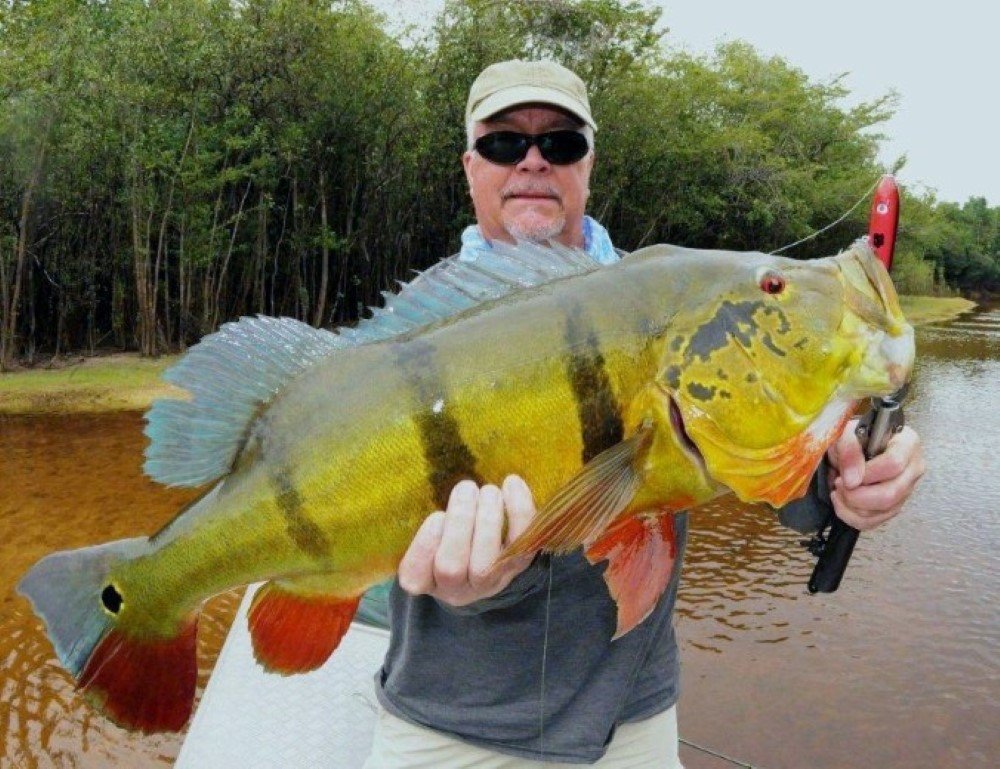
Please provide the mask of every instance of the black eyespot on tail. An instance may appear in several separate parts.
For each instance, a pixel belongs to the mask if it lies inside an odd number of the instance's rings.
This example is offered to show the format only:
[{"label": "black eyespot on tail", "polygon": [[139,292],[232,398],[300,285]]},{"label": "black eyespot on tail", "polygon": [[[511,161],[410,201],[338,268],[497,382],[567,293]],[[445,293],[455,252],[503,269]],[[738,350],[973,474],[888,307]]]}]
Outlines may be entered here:
[{"label": "black eyespot on tail", "polygon": [[108,584],[101,593],[101,600],[104,608],[113,614],[118,614],[123,604],[123,598],[114,585]]}]

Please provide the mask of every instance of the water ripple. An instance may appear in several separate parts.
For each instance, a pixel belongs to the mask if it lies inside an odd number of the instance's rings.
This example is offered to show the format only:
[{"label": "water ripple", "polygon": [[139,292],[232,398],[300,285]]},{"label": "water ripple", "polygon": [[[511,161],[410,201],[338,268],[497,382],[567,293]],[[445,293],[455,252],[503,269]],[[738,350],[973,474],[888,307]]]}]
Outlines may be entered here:
[{"label": "water ripple", "polygon": [[[1000,622],[994,600],[999,593],[1000,503],[1000,312],[992,309],[917,331],[918,362],[906,416],[922,436],[929,472],[896,522],[862,536],[841,589],[836,594],[811,596],[804,590],[815,560],[798,544],[802,536],[781,527],[770,509],[722,499],[692,513],[689,546],[676,617],[684,664],[681,730],[689,739],[713,745],[772,769],[839,765],[992,768],[1000,746],[995,725],[1000,722]],[[86,706],[56,662],[37,621],[12,586],[29,565],[46,553],[154,530],[190,496],[155,486],[141,475],[142,424],[137,414],[120,416],[0,419],[0,454],[12,479],[0,497],[0,537],[5,553],[0,578],[0,767],[48,768],[171,765],[183,735],[145,737],[120,730]],[[204,685],[239,599],[235,592],[210,603],[199,627],[199,687]],[[775,740],[776,724],[790,725]],[[850,749],[845,760],[844,735],[850,735]]]}]

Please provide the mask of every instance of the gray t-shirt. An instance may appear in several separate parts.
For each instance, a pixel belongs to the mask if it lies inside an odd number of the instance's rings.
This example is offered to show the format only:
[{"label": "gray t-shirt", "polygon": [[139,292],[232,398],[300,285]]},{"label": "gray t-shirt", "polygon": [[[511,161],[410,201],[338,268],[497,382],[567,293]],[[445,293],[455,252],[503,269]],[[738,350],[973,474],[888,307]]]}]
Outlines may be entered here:
[{"label": "gray t-shirt", "polygon": [[[677,556],[671,581],[651,615],[621,639],[611,641],[616,625],[616,609],[602,577],[606,564],[589,565],[580,552],[564,557],[541,556],[500,594],[466,607],[454,608],[427,596],[411,597],[393,583],[389,596],[390,646],[383,666],[376,676],[377,695],[382,706],[398,717],[500,753],[551,761],[592,763],[602,757],[618,723],[645,719],[674,705],[679,695],[679,658],[672,620],[688,525],[686,512],[675,516]],[[830,510],[825,461],[805,498],[780,510],[781,522],[803,532],[816,529]]]},{"label": "gray t-shirt", "polygon": [[676,517],[678,556],[671,582],[650,617],[613,643],[617,611],[602,576],[605,565],[590,566],[580,552],[561,557],[541,556],[496,597],[456,609],[427,596],[411,597],[394,584],[390,596],[391,641],[384,665],[376,678],[379,701],[389,712],[408,721],[502,753],[549,761],[594,762],[603,754],[616,723],[644,719],[673,705],[678,695],[678,653],[671,620],[687,527],[686,513]]}]

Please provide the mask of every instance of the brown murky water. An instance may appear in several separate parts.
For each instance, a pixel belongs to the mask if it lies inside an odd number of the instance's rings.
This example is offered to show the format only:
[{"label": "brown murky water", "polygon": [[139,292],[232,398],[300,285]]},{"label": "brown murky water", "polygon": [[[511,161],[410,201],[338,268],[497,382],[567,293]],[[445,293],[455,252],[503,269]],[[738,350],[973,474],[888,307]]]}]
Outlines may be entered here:
[{"label": "brown murky water", "polygon": [[[768,513],[721,503],[695,515],[677,621],[685,670],[679,721],[683,737],[764,769],[919,767],[994,767],[1000,758],[1000,617],[994,597],[1000,594],[1000,517],[1000,307],[918,331],[919,366],[907,416],[924,438],[930,471],[901,518],[876,533],[863,535],[842,588],[831,596],[809,596],[804,588],[813,560],[797,543],[801,537],[778,526]],[[48,552],[154,531],[192,494],[162,489],[141,476],[142,422],[139,414],[90,416],[0,418],[0,767],[146,767],[172,764],[183,736],[133,736],[91,713],[57,663],[36,619],[12,588],[30,564]],[[201,684],[206,680],[236,606],[236,593],[215,599],[202,618],[200,644]],[[720,769],[733,765],[686,747],[682,753],[687,769]]]},{"label": "brown murky water", "polygon": [[[171,765],[183,737],[133,735],[95,714],[75,692],[71,678],[57,665],[50,645],[26,601],[13,591],[17,580],[37,559],[55,550],[74,548],[155,531],[194,495],[189,491],[168,490],[146,479],[141,472],[143,443],[141,414],[128,413],[94,416],[0,417],[0,695],[0,767],[23,769],[58,767],[137,767]],[[204,686],[238,604],[239,593],[214,598],[199,624],[199,685]]]}]

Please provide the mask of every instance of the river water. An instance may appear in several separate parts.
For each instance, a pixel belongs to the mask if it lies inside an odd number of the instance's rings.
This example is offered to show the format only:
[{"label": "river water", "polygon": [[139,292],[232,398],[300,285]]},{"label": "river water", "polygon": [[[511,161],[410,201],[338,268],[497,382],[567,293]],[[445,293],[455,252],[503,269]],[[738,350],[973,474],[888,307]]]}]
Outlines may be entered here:
[{"label": "river water", "polygon": [[[762,769],[992,768],[1000,762],[1000,568],[1000,308],[982,308],[953,321],[918,329],[918,365],[906,415],[922,436],[930,470],[899,518],[876,532],[863,534],[839,592],[813,597],[804,589],[814,561],[798,543],[800,536],[779,527],[768,512],[721,502],[693,514],[691,538],[676,620],[684,662],[679,726],[683,739]],[[133,736],[91,712],[56,662],[39,624],[13,586],[33,561],[50,552],[155,531],[193,494],[160,488],[142,476],[143,425],[140,414],[0,418],[0,767],[137,767],[170,765],[184,735]],[[235,592],[211,601],[200,624],[200,684],[206,681],[239,598]],[[687,769],[723,769],[733,764],[686,745],[681,752]]]}]

